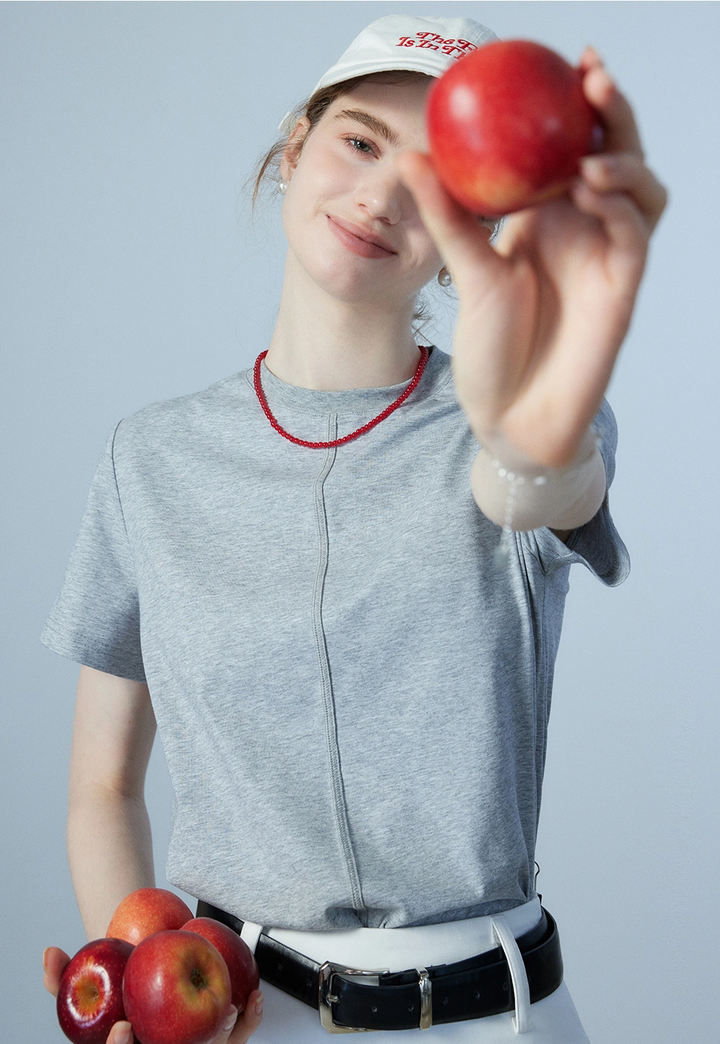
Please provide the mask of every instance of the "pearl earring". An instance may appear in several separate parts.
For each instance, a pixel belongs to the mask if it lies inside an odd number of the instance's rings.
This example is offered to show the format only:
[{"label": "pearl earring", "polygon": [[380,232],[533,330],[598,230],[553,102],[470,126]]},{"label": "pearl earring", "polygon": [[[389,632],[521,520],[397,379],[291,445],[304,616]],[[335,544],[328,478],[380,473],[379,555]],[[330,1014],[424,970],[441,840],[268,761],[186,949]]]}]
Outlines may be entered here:
[{"label": "pearl earring", "polygon": [[284,179],[280,179],[277,184],[277,192],[284,195],[288,187],[288,183]]},{"label": "pearl earring", "polygon": [[452,283],[452,278],[450,273],[444,266],[438,274],[437,279],[439,285],[445,288],[449,287]]}]

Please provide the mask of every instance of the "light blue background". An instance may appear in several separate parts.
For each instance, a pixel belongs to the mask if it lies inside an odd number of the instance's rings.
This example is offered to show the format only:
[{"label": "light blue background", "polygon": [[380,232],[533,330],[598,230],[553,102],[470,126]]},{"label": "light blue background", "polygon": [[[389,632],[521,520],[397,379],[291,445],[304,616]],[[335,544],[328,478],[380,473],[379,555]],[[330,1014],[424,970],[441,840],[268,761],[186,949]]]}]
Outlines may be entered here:
[{"label": "light blue background", "polygon": [[[2,928],[1,1038],[11,1044],[60,1043],[52,1001],[41,988],[40,951],[53,942],[74,953],[84,940],[66,862],[63,825],[76,667],[39,646],[38,632],[60,585],[97,458],[114,422],[151,401],[193,391],[248,365],[267,345],[278,301],[283,253],[275,204],[250,228],[244,180],[287,109],[303,97],[364,25],[383,14],[404,10],[474,16],[505,36],[534,37],[576,60],[587,41],[596,45],[637,108],[650,160],[670,189],[672,202],[657,235],[635,318],[610,391],[622,434],[612,508],[633,557],[633,575],[622,588],[609,592],[576,567],[558,666],[539,850],[541,892],[561,925],[568,983],[594,1044],[709,1044],[717,1039],[718,922],[714,892],[718,867],[718,635],[715,527],[718,517],[718,145],[720,8],[714,3],[4,3],[0,8],[0,74],[2,83],[3,535]],[[162,757],[156,750],[147,783],[161,885],[171,797]],[[438,343],[448,348],[447,312],[439,307]]]}]

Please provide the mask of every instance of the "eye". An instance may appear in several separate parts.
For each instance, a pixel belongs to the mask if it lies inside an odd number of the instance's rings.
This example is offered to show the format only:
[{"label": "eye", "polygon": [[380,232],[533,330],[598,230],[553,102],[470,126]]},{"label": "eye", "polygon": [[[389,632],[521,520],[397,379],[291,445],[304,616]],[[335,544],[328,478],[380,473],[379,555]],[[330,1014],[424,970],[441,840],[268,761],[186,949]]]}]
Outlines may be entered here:
[{"label": "eye", "polygon": [[352,135],[344,139],[349,148],[354,151],[363,153],[367,155],[374,155],[373,146],[367,140],[360,136],[356,135]]}]

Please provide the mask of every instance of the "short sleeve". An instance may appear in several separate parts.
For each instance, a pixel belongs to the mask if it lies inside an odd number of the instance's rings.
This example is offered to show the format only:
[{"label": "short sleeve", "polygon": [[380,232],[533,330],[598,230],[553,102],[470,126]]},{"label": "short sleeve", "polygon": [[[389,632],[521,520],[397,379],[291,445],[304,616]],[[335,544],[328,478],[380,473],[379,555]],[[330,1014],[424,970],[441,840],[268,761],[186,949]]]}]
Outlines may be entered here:
[{"label": "short sleeve", "polygon": [[40,639],[50,649],[80,663],[110,674],[138,681],[145,681],[140,641],[140,623],[139,602],[132,551],[128,539],[115,473],[113,454],[115,432],[108,441],[94,477],[80,530],[68,564],[62,589],[50,613]]},{"label": "short sleeve", "polygon": [[[531,550],[538,555],[547,571],[557,565],[565,566],[578,562],[583,564],[607,586],[619,586],[630,573],[630,560],[628,552],[614,524],[609,508],[609,493],[606,493],[603,503],[594,517],[571,533],[565,544],[546,527],[525,535],[535,545]],[[614,478],[617,441],[617,426],[613,412],[608,402],[604,400],[594,422],[600,441],[600,450],[605,466],[608,491]]]}]

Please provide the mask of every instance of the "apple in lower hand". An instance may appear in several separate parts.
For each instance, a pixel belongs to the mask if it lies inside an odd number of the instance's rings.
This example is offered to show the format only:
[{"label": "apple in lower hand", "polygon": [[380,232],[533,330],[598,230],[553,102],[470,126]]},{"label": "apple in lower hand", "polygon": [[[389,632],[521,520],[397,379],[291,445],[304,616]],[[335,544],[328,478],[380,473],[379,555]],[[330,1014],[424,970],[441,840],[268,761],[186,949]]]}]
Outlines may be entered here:
[{"label": "apple in lower hand", "polygon": [[232,995],[231,1002],[241,1014],[246,1007],[248,995],[259,988],[259,970],[253,953],[241,937],[226,925],[213,918],[199,917],[189,921],[183,927],[184,931],[196,932],[210,941],[217,949],[225,960],[230,977]]},{"label": "apple in lower hand", "polygon": [[220,1032],[231,1006],[231,990],[229,974],[224,959],[214,945],[196,932],[169,929],[147,937],[135,947],[126,965],[123,981],[123,1001],[126,1017],[143,1044],[210,1044]]},{"label": "apple in lower hand", "polygon": [[133,947],[129,942],[113,938],[104,938],[87,943],[77,952],[65,969],[60,981],[57,997],[57,1013],[60,1027],[73,1044],[105,1044],[112,1026],[125,1018],[122,996],[123,975]]},{"label": "apple in lower hand", "polygon": [[430,151],[435,169],[448,192],[464,207],[482,216],[499,216],[564,195],[572,179],[579,173],[579,158],[597,149],[603,135],[598,116],[583,94],[582,73],[553,50],[527,40],[494,41],[460,58],[432,86],[428,95],[427,118]]},{"label": "apple in lower hand", "polygon": [[107,930],[106,935],[114,938],[123,939],[135,945],[153,933],[166,930],[180,929],[185,922],[192,917],[192,913],[185,903],[174,893],[166,889],[154,888],[141,888],[131,893],[121,901],[114,913]]}]

